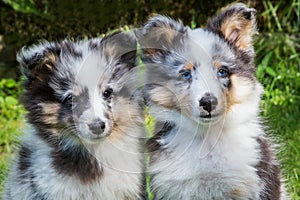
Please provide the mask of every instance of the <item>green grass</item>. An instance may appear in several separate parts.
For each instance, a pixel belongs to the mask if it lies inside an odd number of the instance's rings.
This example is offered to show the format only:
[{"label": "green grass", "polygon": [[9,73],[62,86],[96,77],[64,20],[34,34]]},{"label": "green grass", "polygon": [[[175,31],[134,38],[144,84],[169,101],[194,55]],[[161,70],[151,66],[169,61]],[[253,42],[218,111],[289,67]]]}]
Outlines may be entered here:
[{"label": "green grass", "polygon": [[[11,120],[4,119],[3,116],[0,116],[0,197],[3,191],[3,184],[7,176],[11,162],[15,154],[15,150],[19,140],[19,136],[21,135],[21,131],[24,126],[24,124],[23,117],[19,116],[14,116],[18,118],[16,118]],[[16,109],[20,109],[23,111],[21,107]]]},{"label": "green grass", "polygon": [[15,148],[18,143],[20,134],[21,136],[21,131],[24,125],[23,115],[25,112],[23,106],[21,106],[17,99],[21,91],[20,82],[16,82],[15,80],[11,79],[1,79],[0,82],[0,197],[3,190],[3,184],[9,170],[10,164],[15,154]]},{"label": "green grass", "polygon": [[283,109],[279,106],[272,106],[269,111],[270,114],[267,115],[267,124],[269,127],[269,135],[273,137],[277,144],[281,144],[278,148],[279,152],[278,155],[281,162],[281,166],[283,171],[283,175],[285,179],[287,184],[287,188],[292,199],[300,199],[300,143],[300,126],[299,122],[300,114],[300,107],[298,101],[288,109]]},{"label": "green grass", "polygon": [[268,134],[273,137],[276,143],[280,144],[278,156],[280,160],[284,178],[286,179],[287,186],[291,199],[300,199],[300,126],[299,122],[300,116],[300,41],[299,33],[300,15],[300,0],[292,0],[288,1],[282,0],[277,1],[263,0],[262,3],[264,10],[260,15],[261,25],[260,29],[265,30],[260,33],[256,40],[257,66],[257,77],[263,84],[265,88],[265,92],[261,106],[262,112],[262,116],[266,119],[266,123],[269,128]]}]

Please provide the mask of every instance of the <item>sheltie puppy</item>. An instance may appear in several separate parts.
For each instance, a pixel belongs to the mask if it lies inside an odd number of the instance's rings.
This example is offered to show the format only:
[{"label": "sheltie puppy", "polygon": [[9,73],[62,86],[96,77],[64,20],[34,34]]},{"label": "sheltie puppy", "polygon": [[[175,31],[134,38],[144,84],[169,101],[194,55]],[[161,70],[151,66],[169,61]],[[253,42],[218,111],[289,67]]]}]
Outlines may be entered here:
[{"label": "sheltie puppy", "polygon": [[215,17],[209,20],[206,27],[193,30],[166,16],[154,16],[141,28],[135,30],[135,34],[142,49],[142,60],[147,65],[146,80],[146,96],[150,108],[150,112],[155,118],[157,122],[154,136],[148,142],[148,149],[151,155],[149,171],[151,178],[151,189],[156,200],[193,199],[205,200],[218,199],[251,200],[264,199],[287,199],[281,178],[279,166],[274,151],[266,137],[259,115],[260,97],[264,90],[255,77],[253,37],[256,32],[256,11],[241,3],[237,3],[225,8]]},{"label": "sheltie puppy", "polygon": [[23,48],[19,53],[17,58],[21,65],[21,69],[25,77],[24,86],[25,91],[23,95],[22,101],[28,113],[27,118],[30,128],[24,134],[16,160],[11,171],[3,198],[5,200],[35,200],[39,199],[48,200],[72,200],[127,199],[133,200],[138,199],[142,196],[144,163],[143,152],[143,140],[144,136],[143,117],[138,94],[135,90],[137,81],[136,70],[136,40],[132,34],[122,33],[115,33],[101,39],[93,39],[82,41],[43,42],[29,48]]}]

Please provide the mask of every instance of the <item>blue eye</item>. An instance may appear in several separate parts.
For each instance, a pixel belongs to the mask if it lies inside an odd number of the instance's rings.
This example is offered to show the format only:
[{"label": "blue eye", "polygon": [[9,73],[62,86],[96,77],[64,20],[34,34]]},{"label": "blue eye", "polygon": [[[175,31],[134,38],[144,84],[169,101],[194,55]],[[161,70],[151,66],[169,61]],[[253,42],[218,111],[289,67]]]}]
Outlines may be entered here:
[{"label": "blue eye", "polygon": [[225,78],[229,76],[229,73],[227,68],[222,67],[222,69],[221,67],[218,71],[218,76],[222,78]]},{"label": "blue eye", "polygon": [[186,71],[182,73],[182,76],[186,79],[191,79],[192,76],[190,71]]}]

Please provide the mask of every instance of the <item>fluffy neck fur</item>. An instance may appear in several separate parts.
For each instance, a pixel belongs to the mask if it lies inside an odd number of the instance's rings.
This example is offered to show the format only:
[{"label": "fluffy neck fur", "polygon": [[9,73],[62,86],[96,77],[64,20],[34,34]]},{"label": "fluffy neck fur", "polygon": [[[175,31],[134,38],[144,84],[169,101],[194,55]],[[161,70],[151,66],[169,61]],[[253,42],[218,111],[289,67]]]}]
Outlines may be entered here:
[{"label": "fluffy neck fur", "polygon": [[142,183],[144,166],[141,146],[142,142],[139,138],[143,137],[144,131],[142,126],[133,126],[132,124],[126,127],[122,127],[122,130],[116,127],[110,135],[116,135],[121,137],[108,137],[99,142],[94,144],[75,141],[74,138],[70,139],[59,140],[54,137],[50,138],[57,141],[46,141],[34,127],[30,127],[25,133],[23,139],[20,154],[10,176],[11,178],[7,184],[7,188],[17,188],[14,190],[8,189],[4,195],[3,199],[90,199],[137,199],[142,193]]},{"label": "fluffy neck fur", "polygon": [[161,147],[158,151],[153,154],[150,170],[152,177],[153,190],[156,195],[156,199],[164,198],[165,199],[207,199],[218,198],[222,199],[226,198],[243,199],[258,199],[261,188],[259,187],[260,181],[255,168],[259,162],[260,156],[260,151],[256,139],[259,135],[263,135],[263,131],[255,115],[247,120],[247,122],[240,123],[229,118],[223,118],[213,124],[200,124],[182,115],[176,111],[170,110],[165,110],[156,105],[152,107],[152,112],[156,113],[157,121],[166,120],[173,124],[173,128],[160,138],[156,140]]}]

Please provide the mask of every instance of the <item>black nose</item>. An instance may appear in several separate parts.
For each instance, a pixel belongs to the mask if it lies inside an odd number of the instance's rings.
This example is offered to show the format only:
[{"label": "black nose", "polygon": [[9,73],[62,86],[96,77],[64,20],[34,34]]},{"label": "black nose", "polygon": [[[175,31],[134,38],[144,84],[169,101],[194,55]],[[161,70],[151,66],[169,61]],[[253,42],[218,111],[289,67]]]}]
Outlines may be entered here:
[{"label": "black nose", "polygon": [[91,130],[95,135],[99,135],[103,133],[105,128],[105,122],[101,121],[103,120],[98,119],[96,120],[95,120],[90,124],[89,125],[90,132]]},{"label": "black nose", "polygon": [[200,107],[201,107],[205,110],[210,113],[212,110],[216,109],[216,107],[218,103],[218,101],[216,97],[211,94],[207,93],[205,96],[200,99],[199,103]]}]

